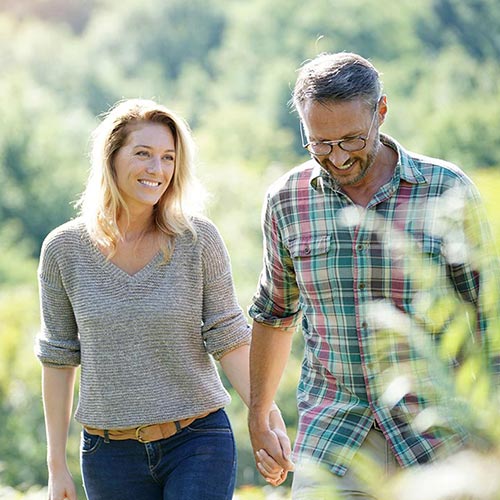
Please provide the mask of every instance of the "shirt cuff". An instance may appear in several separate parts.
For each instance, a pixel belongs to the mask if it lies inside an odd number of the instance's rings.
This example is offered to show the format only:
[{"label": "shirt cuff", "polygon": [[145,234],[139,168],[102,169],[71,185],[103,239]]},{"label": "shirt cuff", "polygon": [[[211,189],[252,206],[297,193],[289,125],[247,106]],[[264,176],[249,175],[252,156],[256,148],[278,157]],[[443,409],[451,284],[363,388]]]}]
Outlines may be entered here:
[{"label": "shirt cuff", "polygon": [[295,328],[299,322],[301,315],[300,311],[288,316],[283,317],[277,316],[267,312],[261,310],[255,304],[249,307],[248,313],[251,318],[255,321],[271,327],[278,328],[286,329],[291,328]]}]

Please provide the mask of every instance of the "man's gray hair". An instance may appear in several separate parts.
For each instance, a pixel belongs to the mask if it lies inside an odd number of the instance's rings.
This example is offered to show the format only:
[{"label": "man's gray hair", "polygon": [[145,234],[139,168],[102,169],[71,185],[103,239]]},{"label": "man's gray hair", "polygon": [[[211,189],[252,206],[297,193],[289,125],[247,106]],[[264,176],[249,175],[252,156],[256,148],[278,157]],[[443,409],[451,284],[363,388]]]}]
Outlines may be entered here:
[{"label": "man's gray hair", "polygon": [[369,61],[357,54],[345,52],[338,53],[322,53],[315,58],[307,62],[300,68],[297,80],[293,91],[291,104],[300,113],[306,101],[322,102],[351,101],[357,99],[364,99],[373,110],[381,97],[382,87],[379,73]]}]

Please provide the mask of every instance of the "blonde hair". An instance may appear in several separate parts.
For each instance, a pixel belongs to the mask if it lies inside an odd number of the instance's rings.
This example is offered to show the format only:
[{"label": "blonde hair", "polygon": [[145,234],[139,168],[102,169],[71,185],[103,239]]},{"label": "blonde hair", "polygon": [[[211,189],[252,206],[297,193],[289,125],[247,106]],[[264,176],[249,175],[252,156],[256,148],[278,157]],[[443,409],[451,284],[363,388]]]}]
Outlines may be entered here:
[{"label": "blonde hair", "polygon": [[117,221],[120,216],[128,217],[128,208],[117,186],[113,162],[117,153],[127,140],[133,125],[143,122],[161,123],[172,131],[175,143],[175,165],[173,177],[165,193],[154,207],[153,222],[155,229],[165,236],[162,248],[166,259],[170,258],[173,251],[175,237],[189,230],[196,239],[196,233],[190,217],[190,195],[196,196],[191,191],[200,191],[193,174],[194,144],[188,124],[173,111],[151,100],[137,99],[129,99],[118,103],[112,107],[92,134],[91,167],[86,187],[77,205],[92,239],[98,245],[108,249],[110,257],[115,253],[117,243],[122,237]]}]

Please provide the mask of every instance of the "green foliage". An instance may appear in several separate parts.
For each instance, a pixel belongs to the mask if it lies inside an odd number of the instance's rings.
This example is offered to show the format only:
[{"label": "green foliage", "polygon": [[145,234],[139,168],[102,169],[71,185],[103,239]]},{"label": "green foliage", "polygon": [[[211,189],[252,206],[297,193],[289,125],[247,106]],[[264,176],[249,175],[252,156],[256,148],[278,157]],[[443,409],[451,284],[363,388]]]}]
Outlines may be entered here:
[{"label": "green foliage", "polygon": [[47,230],[67,220],[74,212],[69,203],[76,199],[83,186],[87,138],[90,120],[89,116],[82,108],[65,109],[51,90],[33,84],[22,71],[8,74],[0,84],[0,106],[4,110],[0,138],[0,175],[2,179],[0,186],[0,221],[16,226],[35,255]]},{"label": "green foliage", "polygon": [[37,261],[32,257],[33,249],[29,241],[23,237],[21,227],[16,221],[11,220],[6,222],[0,230],[0,268],[0,289],[7,286],[16,286],[20,284],[34,283],[36,272]]},{"label": "green foliage", "polygon": [[0,500],[45,500],[47,497],[47,488],[32,487],[28,491],[22,492],[13,488],[9,487],[2,487],[0,484]]},{"label": "green foliage", "polygon": [[[445,49],[433,58],[433,65],[418,60],[416,67],[412,65],[409,72],[395,63],[384,69],[384,83],[389,102],[389,114],[384,129],[410,148],[438,158],[443,158],[456,163],[471,173],[475,168],[493,167],[499,164],[499,157],[495,142],[495,131],[499,124],[500,102],[499,68],[497,62],[487,62],[481,63],[471,58],[459,46]],[[403,78],[408,79],[402,83]]]},{"label": "green foliage", "polygon": [[1,9],[10,12],[17,18],[23,19],[33,17],[44,19],[52,23],[65,24],[69,26],[76,32],[81,32],[85,26],[95,6],[97,0],[86,0],[84,3],[79,0],[39,0],[35,1],[29,0],[1,0],[0,5]]},{"label": "green foliage", "polygon": [[[39,328],[38,301],[37,291],[32,280],[30,285],[0,287],[0,419],[3,429],[0,435],[0,500],[3,494],[2,485],[8,485],[16,488],[19,492],[10,491],[5,498],[23,498],[36,500],[41,494],[35,485],[47,485],[45,434],[41,395],[41,369],[33,351],[34,340]],[[71,469],[74,473],[79,493],[83,497],[79,472],[78,454],[79,432],[78,426],[73,423],[70,431],[68,451],[68,459]],[[26,492],[26,496],[21,495],[21,491]]]},{"label": "green foliage", "polygon": [[[435,236],[441,238],[448,251],[449,265],[454,266],[453,248],[460,248],[460,256],[477,271],[480,287],[477,308],[450,286],[447,273],[407,237],[402,235],[397,250],[404,262],[405,276],[411,280],[417,292],[412,303],[412,310],[402,313],[389,303],[374,301],[369,307],[369,320],[372,331],[368,358],[379,374],[379,389],[376,395],[381,407],[389,411],[406,398],[427,404],[424,410],[399,411],[398,416],[417,431],[445,438],[451,431],[467,436],[467,451],[454,452],[451,457],[427,466],[426,470],[401,472],[397,481],[380,484],[380,474],[370,475],[366,469],[361,469],[367,479],[372,478],[374,487],[387,499],[412,499],[443,500],[450,497],[450,488],[429,488],[423,493],[409,494],[417,476],[425,484],[443,484],[442,472],[458,477],[471,467],[466,480],[455,485],[453,498],[496,499],[500,493],[500,483],[483,484],[483,467],[490,461],[498,466],[498,451],[500,447],[500,433],[498,425],[500,393],[498,389],[500,349],[500,283],[498,275],[498,257],[489,233],[479,229],[484,219],[483,207],[470,201],[459,190],[439,198],[428,217],[435,221]],[[497,204],[496,199],[489,199],[489,208]],[[464,235],[458,230],[465,219]],[[442,450],[450,446],[444,443]]]},{"label": "green foliage", "polygon": [[173,0],[166,2],[155,0],[146,3],[133,0],[124,0],[118,9],[114,1],[106,1],[96,10],[85,35],[94,50],[99,52],[100,58],[112,58],[115,64],[123,68],[127,76],[137,77],[141,71],[149,66],[158,66],[167,80],[178,78],[184,64],[195,62],[205,70],[210,70],[210,51],[219,45],[224,26],[224,18],[218,1],[193,0],[188,2],[180,0]]},{"label": "green foliage", "polygon": [[498,215],[500,212],[500,198],[497,193],[500,193],[500,175],[498,175],[497,170],[499,166],[494,169],[482,170],[477,170],[472,173],[472,177],[484,199],[485,208],[487,212],[493,235],[493,241],[496,242],[497,250],[500,243],[500,219]]},{"label": "green foliage", "polygon": [[457,42],[465,48],[473,58],[481,60],[490,59],[496,62],[500,56],[500,40],[498,36],[498,28],[500,21],[500,14],[497,2],[493,0],[469,0],[465,2],[458,0],[433,0],[431,4],[435,15],[432,33],[428,30],[422,32],[433,46],[441,47],[447,43]]},{"label": "green foliage", "polygon": [[38,303],[36,291],[31,287],[8,288],[0,291],[0,419],[3,423],[3,430],[0,434],[0,483],[26,488],[35,484],[42,484],[45,479],[44,459],[45,455],[43,418],[41,410],[40,387],[40,372],[38,364],[33,355],[33,338],[38,326],[38,316],[37,311]]}]

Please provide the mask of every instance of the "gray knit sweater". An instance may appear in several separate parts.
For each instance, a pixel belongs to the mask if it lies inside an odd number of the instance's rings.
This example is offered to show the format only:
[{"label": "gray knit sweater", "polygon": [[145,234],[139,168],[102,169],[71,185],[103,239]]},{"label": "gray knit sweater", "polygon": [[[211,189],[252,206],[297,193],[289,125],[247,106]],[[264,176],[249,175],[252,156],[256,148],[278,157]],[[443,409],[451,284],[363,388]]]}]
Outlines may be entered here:
[{"label": "gray knit sweater", "polygon": [[43,365],[60,367],[81,365],[79,400],[75,418],[84,425],[108,429],[118,429],[179,419],[199,414],[224,406],[230,399],[220,380],[214,361],[231,350],[250,341],[250,329],[236,300],[227,251],[215,226],[205,218],[194,218],[198,237],[195,243],[189,231],[177,238],[171,260],[165,264],[161,251],[143,269],[131,276],[106,259],[91,240],[81,218],[69,222],[50,232],[43,244],[39,268],[41,311],[41,332],[37,339],[36,352]]}]

